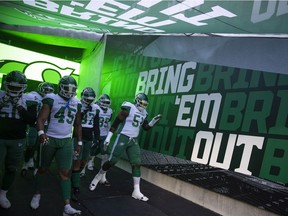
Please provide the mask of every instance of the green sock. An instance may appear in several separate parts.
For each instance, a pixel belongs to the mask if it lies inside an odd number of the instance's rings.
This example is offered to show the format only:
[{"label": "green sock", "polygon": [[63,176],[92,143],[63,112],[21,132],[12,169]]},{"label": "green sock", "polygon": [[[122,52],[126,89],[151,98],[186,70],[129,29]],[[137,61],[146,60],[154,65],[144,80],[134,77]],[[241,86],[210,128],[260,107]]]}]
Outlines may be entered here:
[{"label": "green sock", "polygon": [[71,176],[72,183],[72,187],[76,187],[79,188],[80,186],[80,170],[76,171],[72,171],[72,178]]},{"label": "green sock", "polygon": [[71,180],[69,179],[64,179],[66,180],[61,180],[61,188],[64,201],[66,200],[70,200],[71,196]]},{"label": "green sock", "polygon": [[8,190],[14,181],[15,180],[16,172],[5,172],[4,176],[3,177],[3,182],[1,188],[4,190]]},{"label": "green sock", "polygon": [[40,190],[42,187],[43,182],[44,178],[44,175],[40,175],[38,173],[35,177],[35,185],[36,189],[35,187],[36,192],[40,192]]}]

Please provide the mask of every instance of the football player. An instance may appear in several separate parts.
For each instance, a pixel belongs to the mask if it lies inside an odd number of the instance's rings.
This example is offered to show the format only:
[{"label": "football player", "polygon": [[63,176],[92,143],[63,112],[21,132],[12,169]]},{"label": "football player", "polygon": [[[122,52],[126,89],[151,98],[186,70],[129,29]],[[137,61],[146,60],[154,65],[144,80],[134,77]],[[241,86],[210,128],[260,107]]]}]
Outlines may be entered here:
[{"label": "football player", "polygon": [[[63,215],[76,215],[81,214],[81,211],[75,209],[70,205],[71,191],[71,180],[69,174],[71,170],[73,157],[72,131],[73,125],[78,142],[77,144],[76,154],[80,153],[82,146],[81,105],[80,99],[75,98],[76,94],[77,86],[76,80],[71,76],[65,76],[60,79],[58,86],[58,94],[51,93],[45,96],[42,101],[42,107],[37,119],[37,129],[40,142],[39,159],[39,166],[36,176],[35,174],[36,190],[30,203],[31,209],[36,209],[39,207],[41,195],[40,194],[41,185],[49,168],[53,159],[56,161],[61,182],[61,189],[64,202],[64,206]],[[49,120],[47,131],[45,131],[45,122]]]},{"label": "football player", "polygon": [[[78,201],[78,196],[80,192],[80,176],[81,166],[83,167],[87,162],[90,155],[90,151],[92,144],[99,143],[100,132],[99,127],[99,117],[100,107],[94,103],[96,96],[95,91],[91,87],[87,87],[82,90],[81,95],[81,99],[82,107],[81,111],[82,119],[82,135],[83,147],[81,153],[78,155],[74,155],[72,174],[71,181],[72,179],[72,198],[74,201]],[[77,148],[77,140],[76,135],[77,134],[73,133],[74,148]]]},{"label": "football player", "polygon": [[[26,149],[24,155],[24,163],[22,167],[21,176],[26,176],[28,169],[34,169],[34,156],[37,145],[36,146],[37,141],[37,137],[36,122],[34,124],[30,125],[29,124],[28,131],[27,144]],[[27,105],[30,104],[28,105],[36,106],[36,116],[38,116],[40,110],[42,105],[42,100],[45,95],[54,92],[54,88],[52,83],[47,82],[43,82],[38,85],[38,86],[36,91],[32,91],[24,95],[27,99],[26,100]]]},{"label": "football player", "polygon": [[32,109],[33,107],[28,108],[24,98],[24,92],[27,87],[27,80],[25,75],[21,72],[16,70],[9,72],[5,78],[4,85],[5,91],[0,90],[0,167],[4,169],[4,174],[2,178],[2,183],[0,193],[0,207],[7,209],[11,207],[11,203],[6,196],[8,190],[14,181],[18,165],[22,159],[25,146],[26,138],[26,129],[28,124],[32,124],[36,121],[36,117],[35,113]]},{"label": "football player", "polygon": [[[100,123],[99,121],[100,131],[100,140],[99,145],[93,145],[90,152],[91,158],[88,163],[87,167],[90,171],[94,169],[94,160],[96,155],[101,154],[101,167],[108,159],[108,154],[107,149],[105,152],[104,149],[104,142],[108,134],[110,128],[110,124],[112,117],[113,112],[111,108],[110,109],[111,100],[108,94],[102,94],[96,103],[101,107],[99,115]],[[104,173],[100,182],[100,183],[105,185],[106,186],[110,186],[110,184],[107,180],[106,177],[106,173]],[[85,170],[84,168],[81,172],[81,176],[85,175]]]},{"label": "football player", "polygon": [[134,189],[132,195],[133,198],[143,201],[148,201],[148,198],[141,193],[140,188],[140,178],[141,174],[140,167],[141,162],[140,149],[137,139],[141,127],[145,130],[149,130],[160,120],[161,116],[160,114],[156,116],[149,122],[147,120],[147,116],[148,114],[146,110],[148,103],[148,98],[146,94],[142,93],[138,93],[135,98],[135,103],[123,102],[121,106],[121,110],[114,121],[104,142],[104,146],[107,148],[110,142],[111,137],[120,124],[119,130],[117,132],[117,136],[113,144],[108,161],[105,162],[90,184],[89,189],[93,191],[104,175],[109,169],[115,165],[125,150],[129,159],[132,169],[133,183]]}]

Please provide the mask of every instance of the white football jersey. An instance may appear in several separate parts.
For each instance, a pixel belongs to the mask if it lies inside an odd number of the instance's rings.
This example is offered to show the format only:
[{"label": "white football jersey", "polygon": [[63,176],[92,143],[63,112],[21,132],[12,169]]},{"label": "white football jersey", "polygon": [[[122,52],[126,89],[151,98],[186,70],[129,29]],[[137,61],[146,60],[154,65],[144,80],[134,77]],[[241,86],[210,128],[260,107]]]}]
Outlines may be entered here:
[{"label": "white football jersey", "polygon": [[[87,128],[93,128],[94,123],[94,119],[98,112],[99,114],[100,110],[100,107],[96,104],[91,104],[92,109],[91,110],[86,112],[84,116],[82,116],[82,127]],[[82,106],[82,110],[80,111],[85,112],[85,110],[84,106]]]},{"label": "white football jersey", "polygon": [[22,98],[23,98],[23,105],[24,103],[26,107],[27,107],[35,105],[37,106],[37,117],[39,113],[42,105],[42,101],[43,97],[38,93],[34,91],[31,91],[31,92],[24,94]]},{"label": "white football jersey", "polygon": [[47,104],[51,107],[50,116],[47,132],[47,135],[56,138],[67,138],[71,137],[72,133],[72,129],[74,124],[75,118],[77,111],[81,111],[81,107],[82,107],[80,100],[74,97],[69,100],[65,100],[57,94],[50,93],[52,94],[48,94],[43,98],[42,102],[43,104]]},{"label": "white football jersey", "polygon": [[[20,116],[18,110],[17,111],[15,104],[14,107],[11,101],[7,101],[0,111],[0,117],[5,118],[20,119]],[[2,101],[7,92],[0,90],[0,101]],[[26,94],[21,95],[22,101],[25,101],[24,96]],[[26,110],[27,108],[27,106],[26,108],[25,103],[23,103],[23,106]]]},{"label": "white football jersey", "polygon": [[110,128],[110,123],[112,116],[113,111],[111,110],[113,109],[109,108],[105,111],[101,108],[100,107],[99,119],[100,135],[101,136],[107,136]]},{"label": "white football jersey", "polygon": [[146,110],[140,111],[139,111],[135,105],[129,102],[123,102],[121,106],[121,108],[126,108],[124,109],[128,110],[129,114],[124,121],[120,126],[118,130],[118,134],[119,133],[126,135],[126,136],[135,138],[138,137],[140,129],[142,125],[148,114]]}]

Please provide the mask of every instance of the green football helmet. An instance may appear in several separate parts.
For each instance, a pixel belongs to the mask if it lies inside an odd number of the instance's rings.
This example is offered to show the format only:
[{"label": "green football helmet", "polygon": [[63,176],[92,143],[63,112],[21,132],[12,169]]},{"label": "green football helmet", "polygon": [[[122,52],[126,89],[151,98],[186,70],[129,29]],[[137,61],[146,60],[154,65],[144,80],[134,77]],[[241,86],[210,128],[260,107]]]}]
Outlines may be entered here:
[{"label": "green football helmet", "polygon": [[54,92],[54,88],[53,84],[52,84],[48,82],[43,82],[39,84],[37,88],[37,92],[43,97],[47,94],[52,93]]},{"label": "green football helmet", "polygon": [[60,80],[58,86],[58,94],[62,97],[66,99],[68,99],[72,98],[76,96],[77,84],[76,80],[71,76],[63,76]]},{"label": "green football helmet", "polygon": [[86,87],[88,88],[83,89],[81,93],[81,102],[87,106],[93,103],[96,97],[96,93],[95,92],[91,87]]},{"label": "green football helmet", "polygon": [[7,74],[4,84],[7,94],[12,97],[21,97],[22,93],[23,94],[27,87],[27,80],[25,74],[22,73],[22,72],[15,70]]},{"label": "green football helmet", "polygon": [[105,110],[109,108],[111,103],[111,99],[110,99],[109,95],[105,94],[103,94],[99,97],[98,102],[99,106],[103,109]]},{"label": "green football helmet", "polygon": [[148,105],[148,96],[146,94],[142,93],[138,93],[135,97],[135,106],[141,111],[146,109]]}]

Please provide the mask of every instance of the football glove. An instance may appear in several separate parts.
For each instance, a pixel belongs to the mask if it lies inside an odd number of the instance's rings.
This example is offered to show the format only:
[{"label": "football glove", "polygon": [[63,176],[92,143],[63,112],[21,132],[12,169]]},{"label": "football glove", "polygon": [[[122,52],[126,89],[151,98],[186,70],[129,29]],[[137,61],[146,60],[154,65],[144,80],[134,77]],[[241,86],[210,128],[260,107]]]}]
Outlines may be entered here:
[{"label": "football glove", "polygon": [[103,150],[106,151],[107,151],[107,149],[110,143],[110,140],[113,135],[114,134],[110,131],[109,131],[107,136],[104,142]]},{"label": "football glove", "polygon": [[45,133],[44,135],[40,135],[40,145],[42,145],[43,146],[48,144],[49,143],[49,139]]},{"label": "football glove", "polygon": [[161,119],[162,115],[160,114],[156,115],[158,116],[153,117],[153,119],[147,124],[151,127],[152,127]]}]

